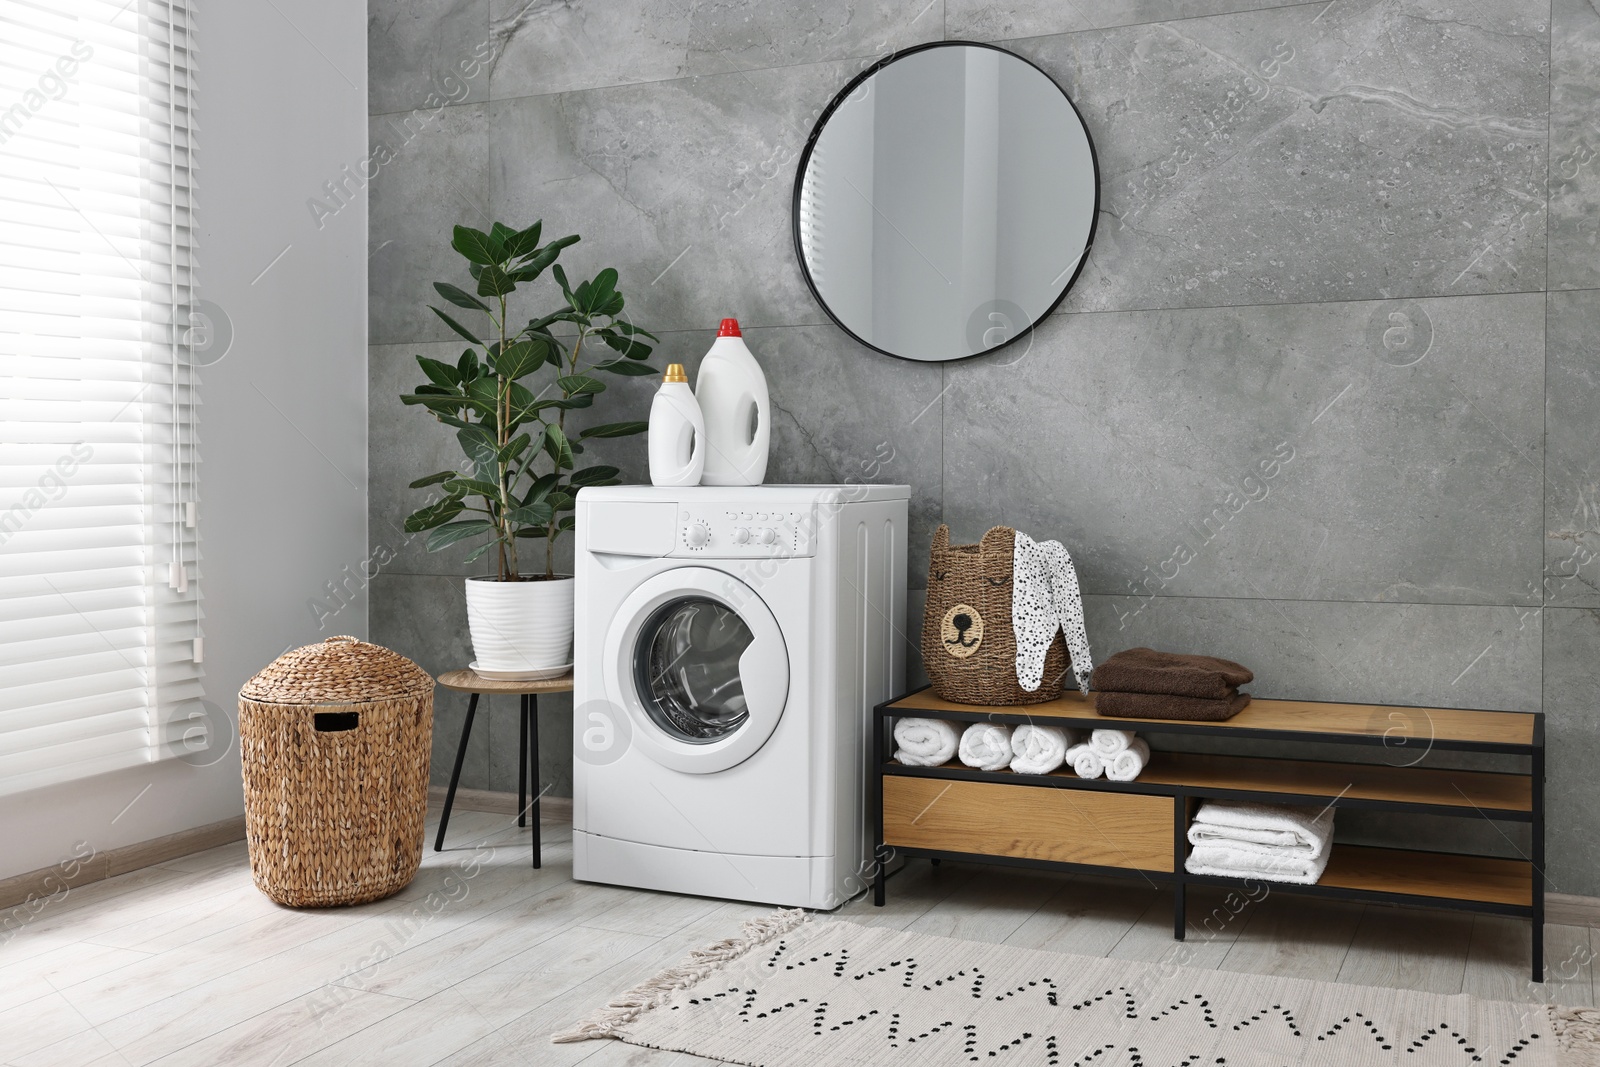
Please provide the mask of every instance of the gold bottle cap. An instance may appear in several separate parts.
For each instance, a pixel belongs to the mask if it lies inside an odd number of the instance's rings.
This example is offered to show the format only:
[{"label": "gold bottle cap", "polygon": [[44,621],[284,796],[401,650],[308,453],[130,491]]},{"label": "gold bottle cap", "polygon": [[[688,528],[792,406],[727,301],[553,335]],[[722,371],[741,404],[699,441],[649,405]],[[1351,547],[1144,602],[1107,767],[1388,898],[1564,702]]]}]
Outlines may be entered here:
[{"label": "gold bottle cap", "polygon": [[668,364],[662,383],[671,383],[676,382],[683,383],[687,383],[687,377],[683,365],[678,363]]}]

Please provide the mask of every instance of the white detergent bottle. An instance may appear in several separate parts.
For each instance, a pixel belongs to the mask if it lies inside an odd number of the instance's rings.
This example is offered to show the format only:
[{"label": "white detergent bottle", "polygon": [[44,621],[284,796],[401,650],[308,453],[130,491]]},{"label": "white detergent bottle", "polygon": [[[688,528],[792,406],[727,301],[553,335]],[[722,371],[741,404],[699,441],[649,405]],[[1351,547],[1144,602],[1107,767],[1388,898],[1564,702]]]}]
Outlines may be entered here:
[{"label": "white detergent bottle", "polygon": [[765,375],[744,342],[736,318],[723,319],[716,340],[700,366],[695,392],[706,426],[707,446],[701,485],[760,485],[765,478],[770,442],[769,397]]},{"label": "white detergent bottle", "polygon": [[647,430],[648,461],[652,485],[659,486],[692,486],[700,483],[706,455],[707,435],[701,411],[691,390],[682,364],[669,364],[661,386],[652,403]]}]

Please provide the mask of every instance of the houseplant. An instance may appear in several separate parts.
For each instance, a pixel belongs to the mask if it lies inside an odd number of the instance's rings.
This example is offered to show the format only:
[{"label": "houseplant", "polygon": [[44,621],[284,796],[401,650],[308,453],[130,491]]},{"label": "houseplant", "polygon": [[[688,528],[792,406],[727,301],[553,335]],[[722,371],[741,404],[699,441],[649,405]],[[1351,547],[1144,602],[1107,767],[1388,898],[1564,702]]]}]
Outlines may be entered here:
[{"label": "houseplant", "polygon": [[[618,468],[604,465],[577,466],[587,440],[635,435],[647,429],[644,420],[591,424],[575,434],[567,432],[567,413],[593,407],[606,388],[603,375],[641,376],[658,373],[646,361],[657,338],[621,317],[625,299],[616,289],[618,271],[608,268],[573,286],[556,260],[579,236],[565,236],[541,245],[541,222],[518,231],[497,222],[487,232],[455,226],[451,247],[464,258],[476,293],[438,281],[435,291],[477,329],[435,306],[430,309],[470,344],[455,365],[418,355],[417,360],[428,381],[401,397],[404,404],[421,406],[454,431],[466,459],[461,470],[440,471],[410,484],[434,490],[430,502],[405,519],[407,532],[426,532],[429,552],[470,543],[469,562],[492,554],[495,572],[466,580],[469,625],[478,669],[509,673],[548,671],[570,663],[573,617],[573,579],[553,570],[558,538],[575,527],[574,496],[580,487],[617,484]],[[518,326],[509,298],[548,271],[559,289],[561,305]]]}]

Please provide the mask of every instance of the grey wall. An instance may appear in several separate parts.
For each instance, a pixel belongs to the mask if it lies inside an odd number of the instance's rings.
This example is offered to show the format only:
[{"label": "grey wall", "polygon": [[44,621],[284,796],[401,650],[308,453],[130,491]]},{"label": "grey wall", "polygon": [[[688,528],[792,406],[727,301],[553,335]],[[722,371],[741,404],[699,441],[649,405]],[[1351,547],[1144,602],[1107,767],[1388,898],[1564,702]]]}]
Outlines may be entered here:
[{"label": "grey wall", "polygon": [[[396,124],[477,43],[491,38],[498,55],[372,184],[372,531],[381,540],[408,507],[403,484],[451,456],[418,415],[396,403],[413,352],[455,349],[425,308],[429,281],[455,267],[443,243],[449,223],[531,222],[584,233],[568,268],[618,267],[637,322],[664,333],[666,357],[694,365],[720,316],[737,314],[768,373],[778,414],[771,481],[901,480],[914,486],[914,556],[941,519],[969,541],[997,522],[1065,540],[1079,557],[1097,655],[1139,644],[1228,655],[1255,667],[1257,695],[1544,711],[1549,715],[1552,889],[1600,895],[1596,693],[1600,688],[1600,392],[1600,13],[1584,0],[1339,0],[1289,5],[1233,0],[1064,4],[1051,0],[699,5],[684,1],[373,0],[370,21],[372,139],[394,141]],[[856,70],[884,51],[939,38],[1001,41],[1049,70],[1084,111],[1104,172],[1098,242],[1074,293],[1025,345],[947,368],[898,362],[861,349],[830,325],[805,289],[791,247],[788,217],[795,161],[817,113]],[[372,634],[437,670],[467,660],[459,565],[405,545],[372,587]],[[510,706],[495,709],[496,753],[472,752],[471,784],[510,787]],[[567,731],[550,717],[544,774],[565,791]],[[1430,835],[1511,847],[1494,829],[1443,822]],[[460,707],[445,699],[436,754],[452,751]],[[642,479],[642,443],[623,456]]]}]

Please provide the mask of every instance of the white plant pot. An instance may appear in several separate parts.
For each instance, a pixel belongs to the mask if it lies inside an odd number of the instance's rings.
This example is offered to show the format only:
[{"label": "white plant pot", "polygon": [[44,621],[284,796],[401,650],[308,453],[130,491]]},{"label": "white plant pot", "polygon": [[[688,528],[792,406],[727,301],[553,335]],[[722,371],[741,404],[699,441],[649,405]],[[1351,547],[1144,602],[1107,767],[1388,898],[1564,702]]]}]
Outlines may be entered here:
[{"label": "white plant pot", "polygon": [[491,578],[470,578],[465,581],[469,630],[478,669],[499,672],[534,671],[567,665],[572,662],[575,581],[571,576],[549,580],[500,582]]}]

